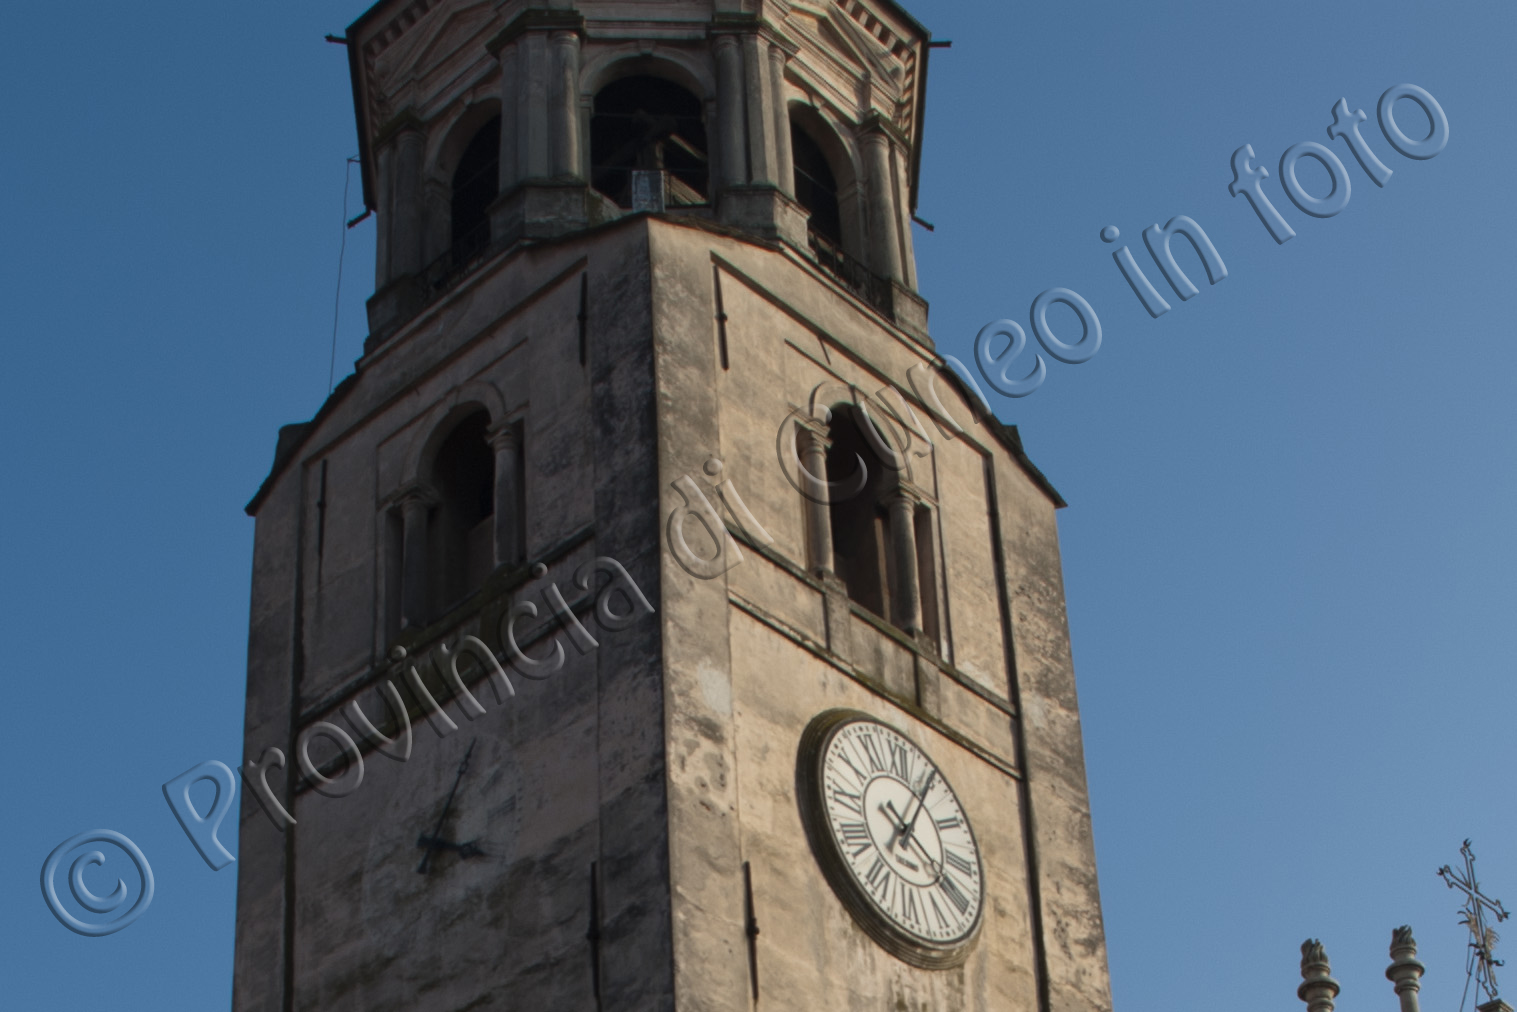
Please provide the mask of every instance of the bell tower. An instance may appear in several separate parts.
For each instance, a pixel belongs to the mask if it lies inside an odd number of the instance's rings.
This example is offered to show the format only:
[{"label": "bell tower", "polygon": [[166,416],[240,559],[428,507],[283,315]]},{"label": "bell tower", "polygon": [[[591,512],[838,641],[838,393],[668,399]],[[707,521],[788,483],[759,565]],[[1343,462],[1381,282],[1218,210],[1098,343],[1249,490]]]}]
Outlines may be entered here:
[{"label": "bell tower", "polygon": [[376,278],[363,357],[310,421],[281,428],[272,470],[247,508],[256,523],[249,651],[234,1007],[239,1012],[542,1009],[606,1012],[823,1008],[1104,1012],[1111,1007],[1054,511],[1064,502],[1024,453],[1018,433],[990,416],[933,349],[911,249],[930,35],[892,0],[491,0],[381,0],[347,30],[366,204],[378,215]]}]

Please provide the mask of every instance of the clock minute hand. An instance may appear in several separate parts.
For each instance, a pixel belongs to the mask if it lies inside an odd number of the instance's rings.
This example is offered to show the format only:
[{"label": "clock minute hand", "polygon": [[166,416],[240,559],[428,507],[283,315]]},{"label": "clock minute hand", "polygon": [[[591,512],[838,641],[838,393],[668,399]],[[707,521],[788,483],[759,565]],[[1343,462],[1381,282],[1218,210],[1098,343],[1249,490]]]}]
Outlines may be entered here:
[{"label": "clock minute hand", "polygon": [[943,866],[941,862],[933,859],[918,840],[908,835],[904,838],[907,844],[915,847],[934,874],[934,879],[941,879],[943,872]]},{"label": "clock minute hand", "polygon": [[933,768],[924,784],[920,795],[916,796],[918,804],[909,822],[905,824],[903,837],[910,840],[913,834],[916,821],[925,805],[925,797],[930,790],[936,775],[937,771]]},{"label": "clock minute hand", "polygon": [[[897,834],[900,840],[899,844],[895,843],[894,835],[890,846],[900,846],[903,850],[910,846],[914,846],[932,871],[935,879],[941,879],[943,872],[943,867],[941,862],[933,858],[926,850],[924,846],[911,835],[909,830],[901,831],[904,827],[904,819],[898,825]],[[888,816],[899,819],[892,803],[888,802],[881,806]]]},{"label": "clock minute hand", "polygon": [[477,742],[477,737],[470,744],[458,768],[454,783],[446,800],[444,808],[430,837],[424,837],[418,841],[418,845],[427,847],[426,853],[417,868],[417,873],[426,874],[428,870],[431,856],[441,843],[440,833],[451,808],[457,790],[463,776],[467,770],[470,757]]}]

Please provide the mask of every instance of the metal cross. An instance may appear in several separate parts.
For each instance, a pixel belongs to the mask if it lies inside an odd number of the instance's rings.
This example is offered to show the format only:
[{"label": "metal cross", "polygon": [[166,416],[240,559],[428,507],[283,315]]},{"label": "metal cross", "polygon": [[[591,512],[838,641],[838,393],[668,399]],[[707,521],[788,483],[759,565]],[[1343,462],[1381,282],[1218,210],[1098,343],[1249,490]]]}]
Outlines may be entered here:
[{"label": "metal cross", "polygon": [[1474,959],[1472,968],[1475,972],[1478,987],[1492,1000],[1497,999],[1497,984],[1493,968],[1504,965],[1503,961],[1494,958],[1492,951],[1500,936],[1486,924],[1486,911],[1493,913],[1498,923],[1510,916],[1499,901],[1489,898],[1482,893],[1475,875],[1471,843],[1467,838],[1460,849],[1466,865],[1462,874],[1445,865],[1438,872],[1449,888],[1459,890],[1465,894],[1461,923],[1468,926],[1473,939],[1470,943]]}]

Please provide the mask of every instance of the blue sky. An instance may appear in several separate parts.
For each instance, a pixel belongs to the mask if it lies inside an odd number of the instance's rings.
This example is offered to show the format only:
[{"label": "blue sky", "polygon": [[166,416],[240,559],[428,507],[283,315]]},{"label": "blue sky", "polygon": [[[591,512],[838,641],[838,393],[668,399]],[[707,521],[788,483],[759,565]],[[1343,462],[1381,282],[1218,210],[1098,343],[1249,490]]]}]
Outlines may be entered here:
[{"label": "blue sky", "polygon": [[[1079,291],[1101,314],[1103,349],[1085,365],[1051,363],[1044,387],[1021,401],[990,397],[1067,499],[1061,530],[1115,999],[1119,1009],[1292,1008],[1301,939],[1324,939],[1348,1009],[1394,1000],[1383,976],[1390,928],[1410,921],[1429,967],[1423,1005],[1453,1012],[1464,984],[1464,938],[1437,869],[1473,836],[1487,890],[1517,905],[1511,675],[1517,648],[1517,435],[1509,379],[1517,369],[1509,307],[1516,265],[1509,173],[1517,158],[1511,49],[1517,9],[1506,3],[1018,4],[918,0],[909,9],[954,48],[933,54],[920,211],[938,230],[914,236],[938,347],[967,361],[979,327],[1004,316],[1023,323],[1037,293],[1059,285]],[[207,869],[168,814],[159,785],[204,759],[237,760],[240,740],[252,523],[240,510],[268,469],[278,425],[310,417],[326,394],[341,222],[358,211],[357,178],[343,207],[345,160],[356,152],[344,50],[321,41],[361,13],[355,4],[190,5],[154,1],[136,5],[24,5],[8,13],[12,46],[0,69],[0,327],[5,375],[0,630],[9,660],[0,877],[0,983],[8,1007],[42,1010],[220,1008],[229,1000],[236,879]],[[42,859],[64,838],[94,827],[121,830],[145,850],[158,892],[143,920],[104,940],[75,937],[51,918],[37,890]],[[1230,273],[1157,320],[1144,313],[1097,234],[1113,224],[1162,290],[1139,233],[1180,213],[1203,223]],[[1333,145],[1353,181],[1349,207],[1329,220],[1301,215],[1279,190],[1279,154],[1301,140]],[[1380,93],[1406,81],[1432,92],[1452,124],[1447,149],[1426,162],[1398,156],[1374,122]],[[372,275],[372,223],[349,232],[337,341],[338,379],[359,354]],[[1242,198],[1228,197],[1231,152],[1246,142],[1272,174],[1265,188],[1298,235],[1276,246]],[[1339,97],[1370,114],[1363,135],[1395,175],[1378,189],[1326,130]],[[1327,178],[1308,160],[1300,178],[1320,195]]]}]

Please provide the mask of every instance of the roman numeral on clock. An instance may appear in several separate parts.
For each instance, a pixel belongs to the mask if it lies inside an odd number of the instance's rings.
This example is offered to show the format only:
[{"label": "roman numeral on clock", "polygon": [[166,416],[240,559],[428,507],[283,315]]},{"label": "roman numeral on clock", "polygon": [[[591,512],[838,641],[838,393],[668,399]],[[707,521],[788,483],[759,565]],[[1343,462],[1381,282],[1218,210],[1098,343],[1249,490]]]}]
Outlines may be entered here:
[{"label": "roman numeral on clock", "polygon": [[956,816],[942,818],[933,820],[940,831],[956,828],[962,825],[962,821],[960,817]]},{"label": "roman numeral on clock", "polygon": [[916,888],[902,889],[903,898],[902,911],[904,918],[916,924],[921,922],[921,912],[917,898],[917,892]]},{"label": "roman numeral on clock", "polygon": [[973,864],[956,851],[944,848],[944,858],[947,863],[965,875],[973,878],[976,874],[976,870]]},{"label": "roman numeral on clock", "polygon": [[836,757],[847,766],[857,778],[859,783],[863,784],[867,783],[870,778],[851,760],[841,746],[835,749]]},{"label": "roman numeral on clock", "polygon": [[882,772],[887,768],[885,760],[878,741],[874,735],[866,733],[858,735],[858,741],[862,745],[865,757],[873,772]]},{"label": "roman numeral on clock", "polygon": [[938,882],[939,887],[948,899],[958,910],[961,915],[968,911],[971,901],[962,891],[952,876],[946,870]]},{"label": "roman numeral on clock", "polygon": [[832,799],[840,805],[862,817],[864,813],[862,806],[862,798],[860,794],[847,791],[838,786],[830,783]]},{"label": "roman numeral on clock", "polygon": [[[845,847],[852,848],[850,856],[857,857],[872,847],[872,839],[865,824],[860,822],[844,822],[839,824],[839,828]],[[876,864],[884,865],[877,856]]]}]

